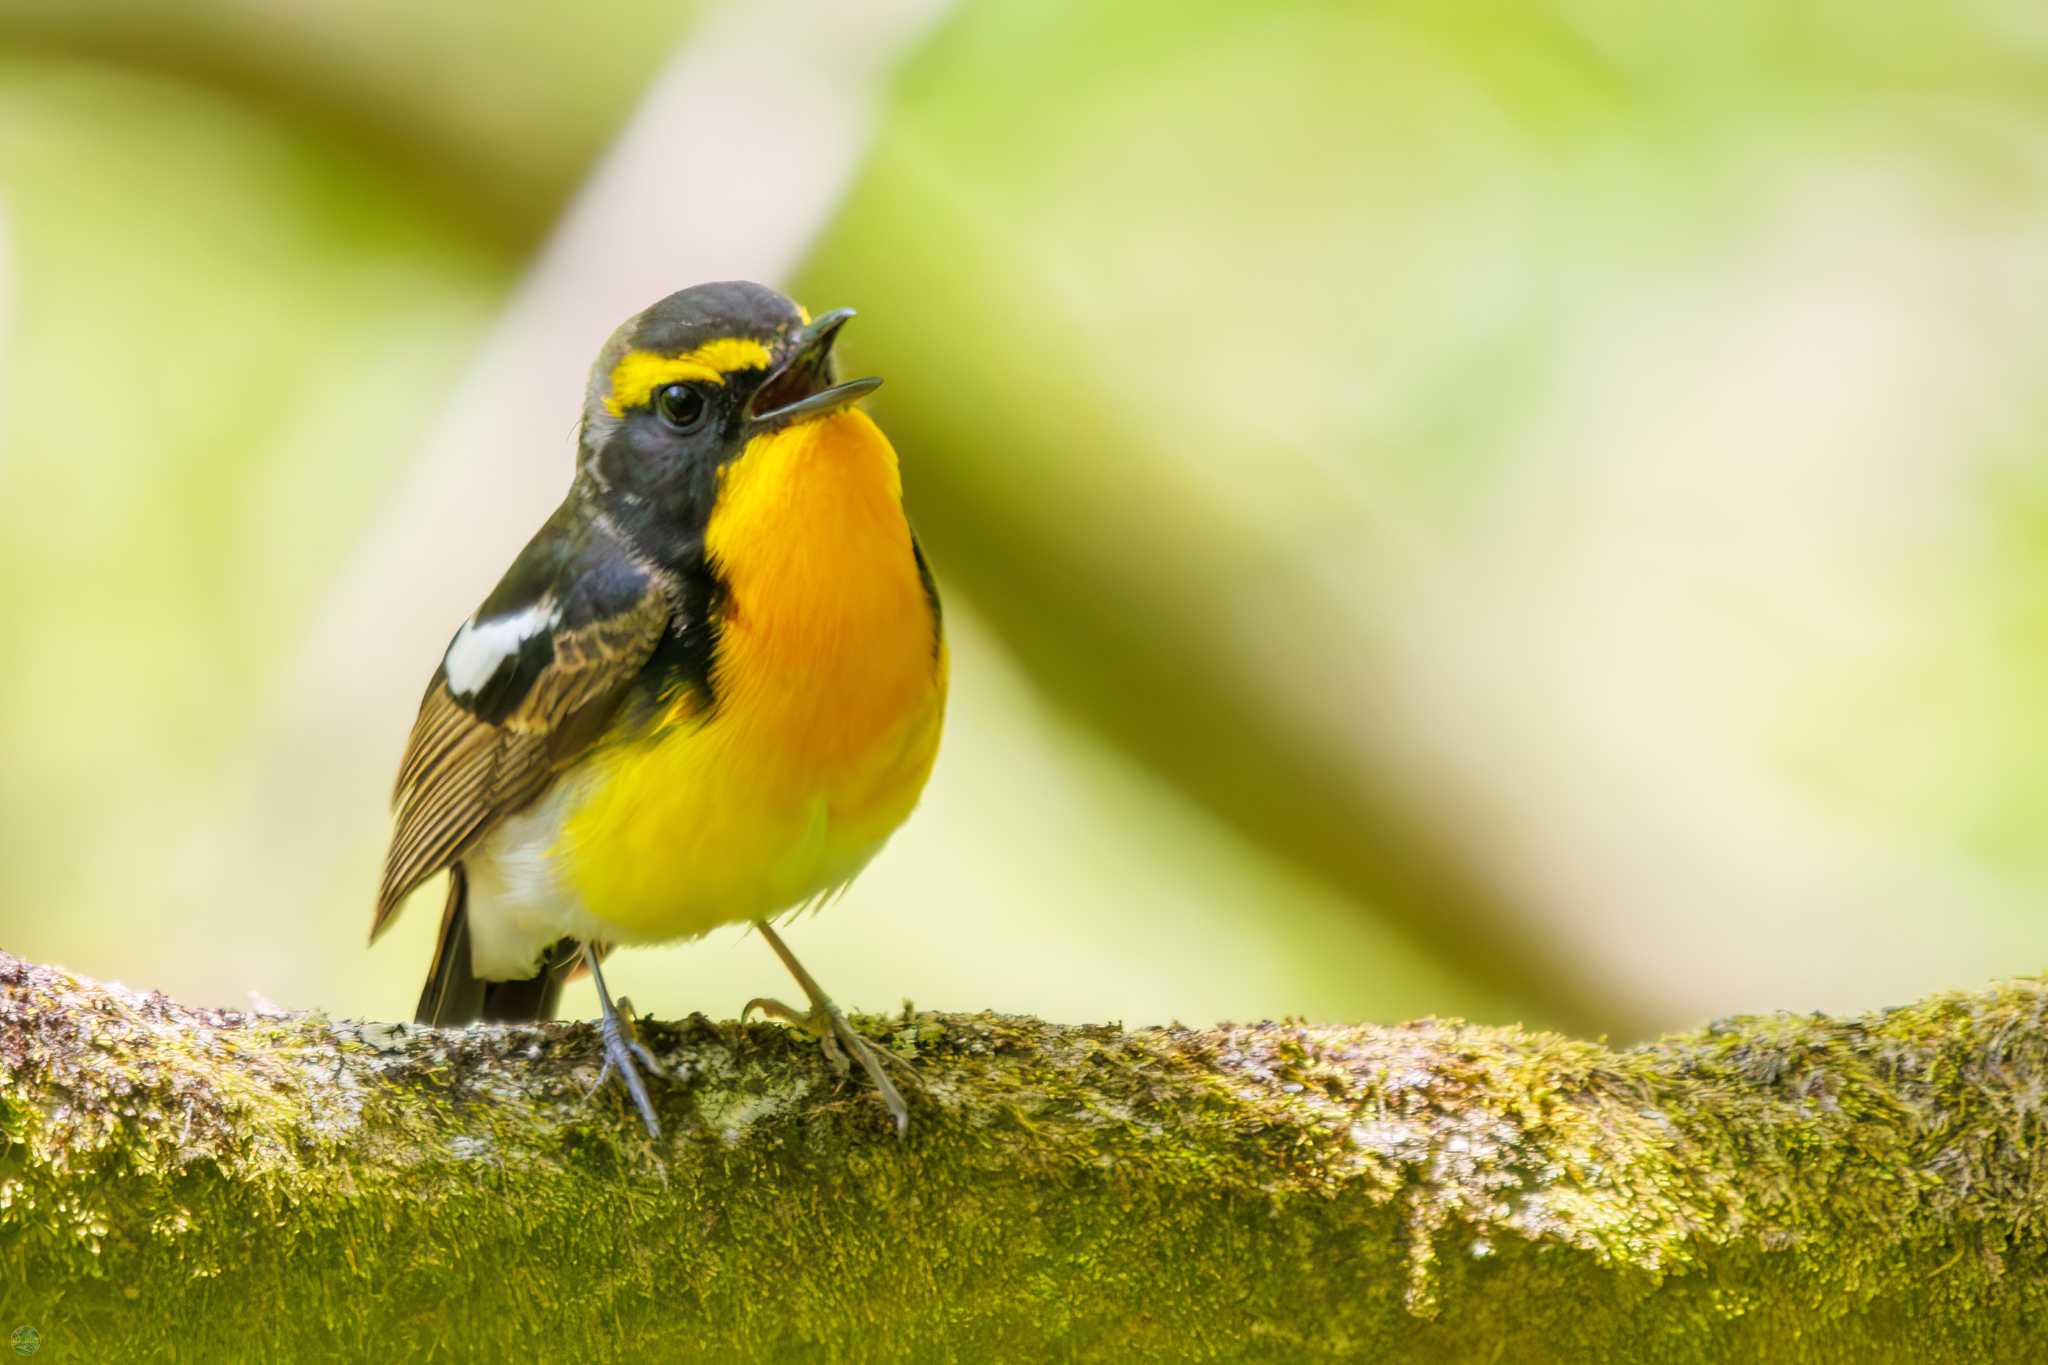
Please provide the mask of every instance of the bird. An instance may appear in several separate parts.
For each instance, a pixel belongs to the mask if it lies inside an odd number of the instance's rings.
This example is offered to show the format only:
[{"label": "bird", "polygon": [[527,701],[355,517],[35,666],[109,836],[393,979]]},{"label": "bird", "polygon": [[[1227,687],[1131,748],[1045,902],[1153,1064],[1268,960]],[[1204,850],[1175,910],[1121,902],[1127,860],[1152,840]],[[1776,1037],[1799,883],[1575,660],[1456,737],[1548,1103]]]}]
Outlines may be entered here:
[{"label": "bird", "polygon": [[918,804],[938,751],[950,674],[939,589],[904,510],[898,453],[860,403],[882,380],[837,381],[834,344],[853,309],[816,316],[766,285],[728,280],[678,290],[625,321],[601,348],[586,382],[570,490],[480,605],[455,631],[427,687],[403,752],[392,798],[396,817],[370,932],[374,943],[412,891],[445,870],[448,880],[437,944],[415,1016],[427,1026],[548,1019],[566,979],[587,969],[598,991],[605,1078],[619,1076],[652,1137],[661,1127],[635,1058],[658,1071],[605,987],[601,962],[618,946],[694,939],[724,925],[749,925],[771,946],[809,999],[808,1010],[761,998],[745,1006],[813,1032],[844,1074],[846,1053],[860,1061],[902,1137],[909,1109],[883,1064],[901,1061],[861,1036],[789,949],[773,922],[836,898]]}]

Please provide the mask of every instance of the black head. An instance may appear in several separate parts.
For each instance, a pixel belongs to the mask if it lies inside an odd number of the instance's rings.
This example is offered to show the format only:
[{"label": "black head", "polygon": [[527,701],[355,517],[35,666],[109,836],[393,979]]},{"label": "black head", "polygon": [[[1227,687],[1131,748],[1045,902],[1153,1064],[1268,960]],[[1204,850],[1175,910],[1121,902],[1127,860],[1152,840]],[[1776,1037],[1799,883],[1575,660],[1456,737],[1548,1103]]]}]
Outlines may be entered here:
[{"label": "black head", "polygon": [[836,333],[853,312],[841,309],[812,321],[795,303],[766,286],[745,282],[722,282],[695,286],[670,295],[621,325],[602,350],[590,374],[582,426],[579,490],[597,499],[628,534],[656,555],[701,535],[716,496],[718,471],[759,435],[836,410],[871,392],[881,381],[869,378],[835,386],[831,352]]}]

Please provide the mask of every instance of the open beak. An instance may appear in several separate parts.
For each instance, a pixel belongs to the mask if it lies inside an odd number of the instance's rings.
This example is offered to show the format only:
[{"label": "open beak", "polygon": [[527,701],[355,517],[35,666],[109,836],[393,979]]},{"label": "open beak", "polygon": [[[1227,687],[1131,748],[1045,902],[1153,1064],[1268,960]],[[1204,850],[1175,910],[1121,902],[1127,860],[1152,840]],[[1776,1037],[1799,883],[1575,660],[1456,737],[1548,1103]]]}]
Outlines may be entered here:
[{"label": "open beak", "polygon": [[874,391],[883,381],[875,376],[833,384],[831,352],[837,332],[854,314],[854,309],[842,308],[822,315],[799,333],[789,357],[757,388],[749,404],[749,416],[756,429],[819,417],[847,406]]}]

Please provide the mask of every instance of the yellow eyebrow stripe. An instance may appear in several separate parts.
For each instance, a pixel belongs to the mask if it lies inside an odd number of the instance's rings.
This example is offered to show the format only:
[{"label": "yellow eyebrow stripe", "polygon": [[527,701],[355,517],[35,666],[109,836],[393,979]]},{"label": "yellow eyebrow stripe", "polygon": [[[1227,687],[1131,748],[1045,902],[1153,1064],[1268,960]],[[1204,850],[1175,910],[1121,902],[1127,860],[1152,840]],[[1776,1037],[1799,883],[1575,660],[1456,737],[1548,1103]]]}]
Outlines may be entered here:
[{"label": "yellow eyebrow stripe", "polygon": [[684,353],[671,355],[640,349],[630,351],[615,365],[604,407],[614,416],[623,416],[627,410],[647,403],[655,389],[673,382],[694,381],[722,385],[726,374],[739,370],[767,368],[771,359],[768,349],[759,342],[741,338],[721,338]]}]

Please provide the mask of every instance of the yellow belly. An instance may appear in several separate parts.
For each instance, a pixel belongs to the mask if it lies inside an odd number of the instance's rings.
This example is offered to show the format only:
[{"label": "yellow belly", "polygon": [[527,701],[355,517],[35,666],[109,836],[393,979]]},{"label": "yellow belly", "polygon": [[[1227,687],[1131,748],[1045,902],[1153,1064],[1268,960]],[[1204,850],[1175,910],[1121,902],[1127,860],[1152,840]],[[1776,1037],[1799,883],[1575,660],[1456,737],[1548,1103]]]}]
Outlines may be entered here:
[{"label": "yellow belly", "polygon": [[613,747],[596,758],[555,852],[585,912],[616,929],[619,942],[695,937],[723,924],[769,917],[840,887],[862,869],[915,806],[936,755],[944,697],[942,672],[924,704],[887,734],[874,736],[865,753],[827,767],[808,766],[766,739],[776,726],[766,713],[669,730],[667,734]]},{"label": "yellow belly", "polygon": [[706,544],[729,589],[714,672],[715,707],[700,716],[683,704],[643,734],[612,736],[571,777],[576,790],[552,856],[585,911],[629,942],[697,936],[723,924],[769,917],[840,887],[864,866],[915,806],[936,757],[945,700],[948,659],[913,556],[892,451],[865,414],[845,412],[762,441],[728,470]]}]

